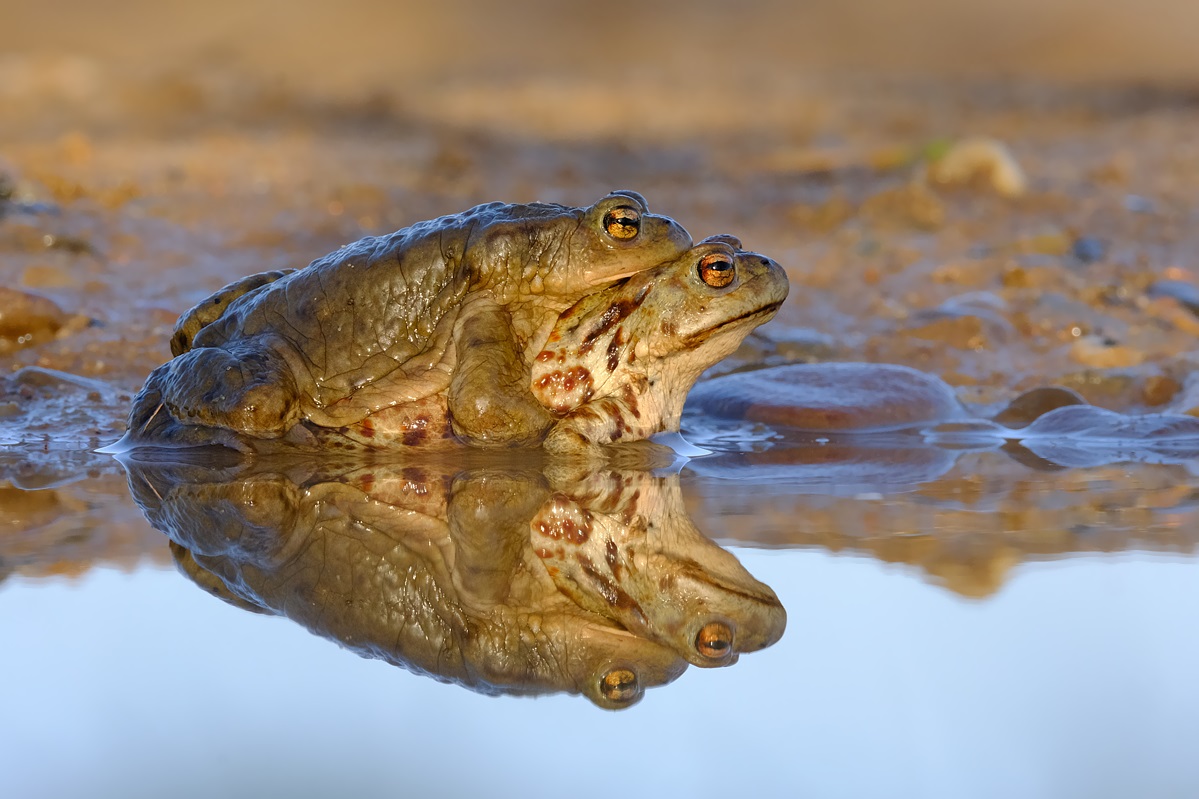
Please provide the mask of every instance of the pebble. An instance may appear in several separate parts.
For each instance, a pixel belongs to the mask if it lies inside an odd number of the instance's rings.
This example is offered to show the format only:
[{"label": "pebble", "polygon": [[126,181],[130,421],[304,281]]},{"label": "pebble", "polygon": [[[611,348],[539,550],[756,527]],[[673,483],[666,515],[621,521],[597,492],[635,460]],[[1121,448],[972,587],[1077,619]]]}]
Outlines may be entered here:
[{"label": "pebble", "polygon": [[1087,404],[1082,396],[1071,390],[1059,387],[1042,387],[1027,391],[1015,398],[1001,411],[993,417],[993,421],[1013,429],[1024,428],[1043,415],[1058,408],[1073,405],[1083,405]]},{"label": "pebble", "polygon": [[960,141],[951,146],[942,157],[929,166],[929,177],[935,183],[952,186],[979,185],[988,186],[1001,196],[1011,198],[1026,194],[1028,181],[1024,172],[1006,145],[997,140],[988,138],[968,138]]},{"label": "pebble", "polygon": [[39,295],[0,286],[0,343],[6,343],[10,346],[22,347],[29,346],[53,335],[67,322],[69,317],[54,301]]},{"label": "pebble", "polygon": [[1170,297],[1178,302],[1194,314],[1199,315],[1199,286],[1191,282],[1180,280],[1160,280],[1153,283],[1148,287],[1146,292],[1149,297]]},{"label": "pebble", "polygon": [[1074,240],[1071,250],[1073,257],[1082,264],[1089,264],[1102,260],[1105,256],[1106,248],[1103,242],[1093,237],[1081,237]]},{"label": "pebble", "polygon": [[822,431],[859,432],[903,429],[965,417],[964,411],[951,387],[938,378],[908,367],[890,364],[852,363],[820,363],[816,364],[794,364],[728,375],[701,383],[690,393],[688,405],[718,417],[739,419],[815,432]]}]

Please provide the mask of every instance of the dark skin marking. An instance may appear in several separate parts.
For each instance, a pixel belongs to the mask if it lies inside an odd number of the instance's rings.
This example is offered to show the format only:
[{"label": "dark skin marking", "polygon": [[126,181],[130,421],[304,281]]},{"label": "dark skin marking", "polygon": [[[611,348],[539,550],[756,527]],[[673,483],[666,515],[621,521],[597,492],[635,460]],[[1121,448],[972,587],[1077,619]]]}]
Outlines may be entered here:
[{"label": "dark skin marking", "polygon": [[619,557],[619,551],[615,541],[609,538],[606,543],[605,550],[605,558],[614,576],[617,580],[621,579],[621,573],[623,566]]},{"label": "dark skin marking", "polygon": [[359,429],[362,435],[367,438],[373,438],[375,434],[374,426],[372,421],[368,416],[359,423]]},{"label": "dark skin marking", "polygon": [[632,386],[627,385],[623,388],[622,395],[622,399],[625,405],[631,414],[635,419],[641,419],[641,414],[638,405],[638,395]]},{"label": "dark skin marking", "polygon": [[[578,523],[568,515],[556,515],[551,522],[540,518],[537,523],[539,532],[546,537],[558,540],[563,540],[575,545],[581,545],[587,541],[592,530],[592,515],[584,510],[581,515],[582,523]],[[569,498],[557,494],[556,499],[565,502],[570,502]]]},{"label": "dark skin marking", "polygon": [[619,364],[622,348],[624,343],[623,332],[623,328],[618,328],[607,348],[607,367],[610,372],[615,372]]},{"label": "dark skin marking", "polygon": [[577,366],[565,371],[555,371],[539,379],[536,385],[538,390],[548,394],[552,405],[561,411],[568,408],[560,407],[563,399],[569,400],[572,393],[578,388],[582,389],[579,402],[584,403],[590,398],[593,392],[591,372],[585,367]]},{"label": "dark skin marking", "polygon": [[406,446],[419,446],[427,442],[430,435],[430,420],[428,416],[421,416],[406,425],[402,438],[402,443]]},{"label": "dark skin marking", "polygon": [[648,294],[651,287],[647,285],[631,300],[621,300],[615,303],[605,311],[596,327],[584,336],[579,350],[582,355],[590,351],[596,339],[621,322],[639,308]]},{"label": "dark skin marking", "polygon": [[641,623],[646,623],[646,616],[635,600],[609,577],[599,572],[589,558],[579,556],[578,561],[584,574],[589,578],[599,594],[612,606],[633,613]]}]

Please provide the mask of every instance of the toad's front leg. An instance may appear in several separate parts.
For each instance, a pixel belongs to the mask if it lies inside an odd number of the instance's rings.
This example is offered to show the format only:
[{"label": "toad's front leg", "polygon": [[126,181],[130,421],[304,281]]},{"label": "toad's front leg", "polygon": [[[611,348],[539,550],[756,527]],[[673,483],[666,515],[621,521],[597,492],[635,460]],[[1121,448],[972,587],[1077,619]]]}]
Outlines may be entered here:
[{"label": "toad's front leg", "polygon": [[222,428],[255,438],[277,438],[287,432],[300,416],[295,380],[283,359],[268,349],[238,347],[231,350],[203,347],[188,351],[167,363],[161,384],[161,402],[173,417],[183,424]]},{"label": "toad's front leg", "polygon": [[637,401],[637,397],[626,391],[627,397],[606,397],[583,405],[567,414],[551,429],[544,442],[544,447],[547,451],[558,454],[586,454],[605,444],[643,440],[666,429],[661,416]]},{"label": "toad's front leg", "polygon": [[455,333],[457,364],[449,390],[449,407],[455,434],[476,444],[487,446],[504,446],[536,443],[553,423],[553,417],[529,390],[529,369],[521,357],[513,338],[511,318],[506,310],[492,303],[481,304],[463,313]]}]

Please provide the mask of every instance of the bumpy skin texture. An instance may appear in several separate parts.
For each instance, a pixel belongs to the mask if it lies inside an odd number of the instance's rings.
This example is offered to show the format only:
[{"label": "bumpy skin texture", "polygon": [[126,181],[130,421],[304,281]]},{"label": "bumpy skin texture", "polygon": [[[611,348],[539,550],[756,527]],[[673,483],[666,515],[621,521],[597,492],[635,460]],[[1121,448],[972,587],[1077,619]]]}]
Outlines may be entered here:
[{"label": "bumpy skin texture", "polygon": [[251,470],[127,463],[131,491],[154,526],[168,534],[179,568],[206,590],[244,609],[283,615],[358,652],[487,693],[581,692],[603,707],[620,708],[635,702],[646,688],[676,679],[688,661],[703,666],[729,665],[741,653],[769,646],[782,635],[787,615],[773,592],[694,528],[686,514],[677,476],[609,470],[562,476],[495,466],[472,469],[378,465],[337,473],[323,459],[308,466],[289,460],[290,475]]},{"label": "bumpy skin texture", "polygon": [[553,421],[529,391],[526,378],[532,357],[561,312],[586,294],[684,252],[691,242],[685,231],[671,219],[650,214],[643,198],[632,192],[614,192],[586,209],[547,204],[514,205],[494,203],[415,225],[388,236],[365,238],[294,272],[263,273],[228,285],[180,319],[171,347],[178,357],[153,372],[131,412],[127,445],[223,443],[256,450],[251,441],[285,439],[288,445],[319,447],[334,439],[366,447],[435,443],[452,435],[481,444],[530,443]]}]

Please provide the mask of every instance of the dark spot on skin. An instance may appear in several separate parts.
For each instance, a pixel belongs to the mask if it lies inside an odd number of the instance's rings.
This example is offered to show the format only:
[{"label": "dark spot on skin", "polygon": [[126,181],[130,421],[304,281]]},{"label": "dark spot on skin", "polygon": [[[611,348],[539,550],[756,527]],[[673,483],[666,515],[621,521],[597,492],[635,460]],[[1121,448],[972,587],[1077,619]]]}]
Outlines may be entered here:
[{"label": "dark spot on skin", "polygon": [[658,583],[660,591],[669,592],[674,586],[676,582],[676,576],[672,574],[668,574],[661,577]]},{"label": "dark spot on skin", "polygon": [[609,307],[601,317],[597,325],[584,337],[579,351],[584,354],[590,350],[597,338],[616,326],[636,310],[644,299],[646,291],[642,291],[634,300],[620,300]]},{"label": "dark spot on skin", "polygon": [[619,557],[619,551],[615,541],[610,538],[606,541],[605,550],[605,558],[616,580],[621,579],[621,573],[623,566]]},{"label": "dark spot on skin", "polygon": [[617,413],[613,413],[613,432],[612,437],[614,441],[622,438],[628,430],[628,428],[621,414]]},{"label": "dark spot on skin", "polygon": [[375,476],[372,472],[359,476],[358,482],[360,487],[363,492],[369,494],[373,488],[375,480]]},{"label": "dark spot on skin", "polygon": [[368,416],[359,423],[359,430],[362,436],[368,438],[374,438],[375,432],[373,422]]},{"label": "dark spot on skin", "polygon": [[623,328],[617,328],[615,333],[607,348],[607,367],[610,372],[615,372],[618,366],[622,349],[624,343],[623,334]]},{"label": "dark spot on skin", "polygon": [[[592,530],[593,517],[588,511],[580,510],[577,521],[573,513],[554,513],[537,518],[537,528],[539,533],[554,540],[561,540],[573,545],[581,545],[587,541]],[[574,507],[574,502],[564,495],[555,495],[553,504]]]},{"label": "dark spot on skin", "polygon": [[564,412],[575,406],[587,402],[593,394],[592,374],[586,367],[577,366],[565,371],[556,371],[544,376],[537,381],[536,388],[544,403],[553,409]]},{"label": "dark spot on skin", "polygon": [[554,353],[548,350],[544,350],[536,356],[536,360],[543,363],[552,360],[554,357]]},{"label": "dark spot on skin", "polygon": [[424,469],[417,467],[406,467],[401,470],[400,475],[404,481],[412,483],[427,484],[429,480],[428,474]]},{"label": "dark spot on skin", "polygon": [[625,385],[622,391],[622,399],[629,412],[634,418],[639,420],[641,417],[638,404],[638,395],[634,388],[630,385]]},{"label": "dark spot on skin", "polygon": [[664,336],[673,337],[677,335],[677,327],[673,321],[665,320],[660,324],[660,331]]},{"label": "dark spot on skin", "polygon": [[421,416],[405,424],[401,442],[406,446],[419,446],[426,443],[430,435],[430,420],[428,416]]}]

